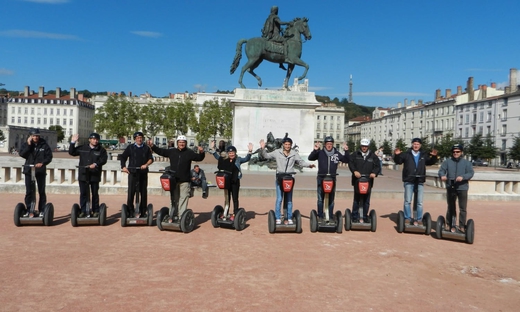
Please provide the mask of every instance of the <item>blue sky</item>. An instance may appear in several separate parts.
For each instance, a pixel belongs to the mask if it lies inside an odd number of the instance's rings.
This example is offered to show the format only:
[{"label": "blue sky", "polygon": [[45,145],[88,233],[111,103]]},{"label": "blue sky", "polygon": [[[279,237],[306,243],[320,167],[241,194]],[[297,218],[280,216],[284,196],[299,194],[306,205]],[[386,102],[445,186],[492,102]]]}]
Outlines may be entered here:
[{"label": "blue sky", "polygon": [[[27,85],[36,91],[40,85],[47,90],[75,88],[79,90],[145,93],[161,97],[169,93],[228,90],[238,87],[238,73],[230,75],[229,71],[238,39],[260,36],[262,27],[272,5],[278,5],[280,18],[285,21],[298,17],[308,17],[313,39],[304,43],[302,59],[310,65],[308,76],[311,91],[332,97],[348,98],[349,75],[353,75],[353,102],[368,106],[394,106],[405,99],[431,101],[436,89],[456,91],[457,86],[464,87],[469,76],[475,77],[475,85],[495,82],[500,86],[508,85],[509,68],[520,68],[520,55],[518,2],[513,0],[481,1],[410,1],[406,0],[384,1],[314,1],[310,0],[288,1],[201,0],[197,1],[133,0],[3,0],[0,27],[0,81],[7,90],[22,90]],[[264,62],[255,71],[263,80],[263,88],[276,89],[281,87],[285,74],[276,64]],[[256,80],[246,72],[243,82],[249,88],[257,88]],[[303,74],[303,68],[296,66],[292,78]],[[246,63],[244,54],[240,66]]]}]

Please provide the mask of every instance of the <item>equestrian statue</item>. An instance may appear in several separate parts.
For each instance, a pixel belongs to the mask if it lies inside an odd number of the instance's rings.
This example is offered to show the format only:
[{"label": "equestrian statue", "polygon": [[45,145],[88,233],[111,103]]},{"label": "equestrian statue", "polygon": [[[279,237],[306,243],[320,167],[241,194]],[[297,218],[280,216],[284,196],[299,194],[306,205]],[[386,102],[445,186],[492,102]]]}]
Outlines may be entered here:
[{"label": "equestrian statue", "polygon": [[[242,39],[238,41],[236,48],[236,53],[230,71],[231,75],[235,72],[239,65],[242,55],[242,45],[246,43],[245,50],[248,60],[246,64],[242,67],[238,82],[241,88],[246,88],[242,82],[245,71],[247,71],[257,79],[259,88],[262,86],[262,80],[254,71],[260,64],[264,60],[280,64],[279,67],[285,70],[284,63],[288,65],[285,79],[284,80],[283,88],[287,90],[289,79],[296,64],[305,68],[304,73],[297,80],[302,80],[306,77],[309,67],[307,63],[300,59],[302,52],[302,43],[301,34],[306,40],[310,40],[312,36],[309,27],[307,18],[296,18],[292,21],[286,22],[281,21],[278,15],[278,7],[274,5],[271,9],[271,13],[265,22],[262,31],[262,37],[257,37],[249,39]],[[286,25],[286,30],[281,28]]]}]

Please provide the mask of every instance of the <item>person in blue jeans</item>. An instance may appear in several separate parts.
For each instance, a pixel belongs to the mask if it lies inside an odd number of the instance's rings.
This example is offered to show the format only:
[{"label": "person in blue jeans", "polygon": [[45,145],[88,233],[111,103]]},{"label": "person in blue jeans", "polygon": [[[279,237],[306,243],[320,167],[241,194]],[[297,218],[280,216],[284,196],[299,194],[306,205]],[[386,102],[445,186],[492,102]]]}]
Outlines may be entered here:
[{"label": "person in blue jeans", "polygon": [[323,150],[320,147],[320,143],[316,142],[314,146],[314,150],[309,154],[308,158],[310,161],[314,161],[318,160],[317,191],[317,205],[318,215],[319,219],[324,218],[324,203],[325,193],[323,189],[322,183],[325,177],[328,175],[334,180],[334,186],[329,195],[329,204],[328,211],[330,220],[333,220],[334,203],[336,186],[336,179],[337,169],[340,162],[347,164],[350,160],[350,156],[348,152],[348,146],[344,141],[343,146],[344,154],[341,154],[334,146],[334,139],[330,136],[326,136],[323,142],[324,146]]},{"label": "person in blue jeans", "polygon": [[423,207],[423,203],[424,183],[426,179],[426,167],[435,164],[438,159],[436,150],[432,150],[429,154],[421,150],[422,142],[421,138],[414,138],[412,141],[412,146],[408,151],[402,152],[398,147],[394,151],[394,162],[399,165],[403,163],[402,179],[404,186],[404,214],[405,222],[410,222],[412,218],[411,211],[411,206],[413,194],[415,179],[418,179],[417,206],[417,218],[413,224],[416,225],[422,225]]},{"label": "person in blue jeans", "polygon": [[[294,166],[296,163],[303,167],[315,168],[315,164],[309,164],[302,160],[298,153],[293,150],[292,147],[293,142],[291,138],[285,137],[282,141],[282,147],[273,151],[268,153],[265,148],[265,142],[262,138],[260,142],[260,156],[266,159],[275,159],[277,164],[275,184],[276,193],[275,216],[277,225],[281,225],[281,207],[283,196],[283,192],[278,177],[289,172],[294,172]],[[285,193],[287,204],[287,214],[285,224],[293,225],[292,216],[292,196],[293,192],[291,189],[291,192]]]}]

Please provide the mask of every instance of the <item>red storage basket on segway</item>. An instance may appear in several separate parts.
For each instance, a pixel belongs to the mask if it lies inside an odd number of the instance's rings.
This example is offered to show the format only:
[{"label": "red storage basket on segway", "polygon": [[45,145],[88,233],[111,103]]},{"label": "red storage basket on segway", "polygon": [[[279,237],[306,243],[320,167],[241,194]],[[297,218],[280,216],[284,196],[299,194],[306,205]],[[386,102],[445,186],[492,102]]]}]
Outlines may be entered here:
[{"label": "red storage basket on segway", "polygon": [[370,183],[369,179],[365,177],[361,177],[358,181],[357,186],[358,189],[357,190],[358,193],[363,195],[368,193],[370,189]]},{"label": "red storage basket on segway", "polygon": [[226,173],[222,172],[218,172],[216,175],[216,183],[219,189],[228,189],[229,182],[229,175]]},{"label": "red storage basket on segway", "polygon": [[293,188],[294,184],[294,178],[290,176],[286,176],[282,178],[282,190],[287,193],[287,192],[291,192]]},{"label": "red storage basket on segway", "polygon": [[173,184],[175,184],[171,181],[174,180],[174,177],[168,173],[164,173],[160,176],[160,180],[162,188],[165,191],[170,191],[172,183]]},{"label": "red storage basket on segway", "polygon": [[334,179],[330,177],[325,177],[322,182],[322,188],[325,194],[326,193],[331,193],[334,187]]}]

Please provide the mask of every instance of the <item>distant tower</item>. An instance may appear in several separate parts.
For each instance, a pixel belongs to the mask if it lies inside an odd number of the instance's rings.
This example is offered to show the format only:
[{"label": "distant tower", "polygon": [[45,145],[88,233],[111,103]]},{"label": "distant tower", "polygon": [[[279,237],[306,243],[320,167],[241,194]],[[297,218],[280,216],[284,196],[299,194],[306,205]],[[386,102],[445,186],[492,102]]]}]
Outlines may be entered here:
[{"label": "distant tower", "polygon": [[352,79],[352,75],[350,75],[349,90],[349,96],[348,101],[349,103],[353,103],[352,89],[353,85]]}]

